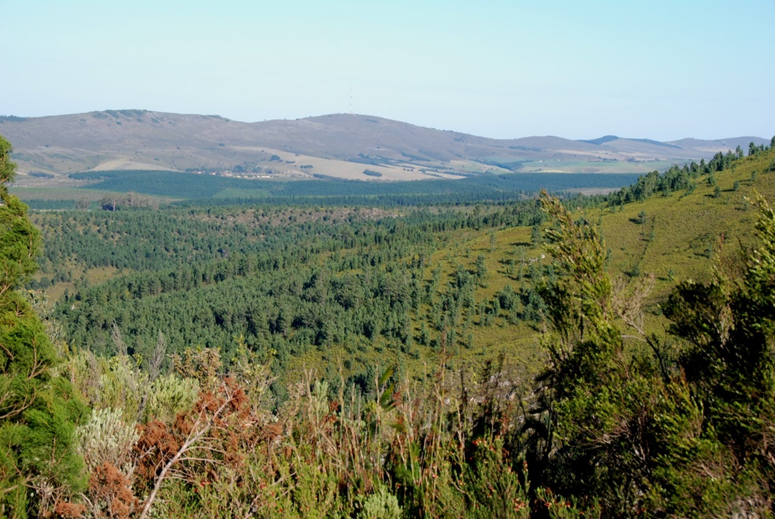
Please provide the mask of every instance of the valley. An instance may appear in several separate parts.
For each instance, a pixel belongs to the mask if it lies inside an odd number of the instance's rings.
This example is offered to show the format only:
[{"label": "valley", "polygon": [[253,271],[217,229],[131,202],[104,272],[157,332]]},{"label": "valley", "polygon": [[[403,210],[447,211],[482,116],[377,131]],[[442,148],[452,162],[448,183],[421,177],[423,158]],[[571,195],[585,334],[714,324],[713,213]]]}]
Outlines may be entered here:
[{"label": "valley", "polygon": [[714,2],[321,2],[294,0],[283,2],[2,2],[0,106],[0,519],[484,519],[775,518],[775,76],[772,1]]},{"label": "valley", "polygon": [[[557,274],[536,234],[544,219],[531,198],[478,205],[416,207],[410,196],[404,204],[382,209],[336,207],[342,197],[314,197],[305,205],[297,206],[303,191],[279,205],[267,205],[269,192],[242,206],[210,205],[182,208],[39,212],[32,219],[42,229],[45,243],[41,271],[32,285],[66,297],[58,304],[60,317],[72,340],[103,354],[110,354],[113,325],[117,324],[129,349],[147,357],[160,331],[175,352],[193,345],[221,348],[228,360],[238,338],[256,351],[277,353],[275,372],[286,377],[288,365],[325,372],[347,359],[346,377],[362,377],[370,366],[399,360],[413,370],[442,351],[463,362],[482,362],[501,354],[535,361],[544,303],[536,297],[539,285]],[[775,178],[754,158],[741,160],[716,175],[689,180],[693,188],[650,194],[640,201],[618,205],[616,196],[570,197],[566,202],[582,218],[599,224],[608,248],[611,275],[631,282],[653,274],[653,290],[645,301],[648,329],[658,332],[663,323],[658,306],[679,279],[707,279],[719,249],[750,241],[752,196],[775,191]],[[110,280],[96,283],[92,273],[108,268],[114,272]],[[360,192],[360,205],[373,196]]]}]

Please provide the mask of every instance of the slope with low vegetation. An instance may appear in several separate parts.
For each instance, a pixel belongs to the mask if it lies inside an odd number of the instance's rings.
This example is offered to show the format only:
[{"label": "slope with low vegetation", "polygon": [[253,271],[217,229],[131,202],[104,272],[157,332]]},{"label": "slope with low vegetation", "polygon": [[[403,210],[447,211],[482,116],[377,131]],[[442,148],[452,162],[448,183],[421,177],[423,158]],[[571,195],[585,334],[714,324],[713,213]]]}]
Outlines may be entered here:
[{"label": "slope with low vegetation", "polygon": [[[0,131],[16,144],[15,155],[22,173],[19,181],[30,187],[74,185],[66,174],[91,170],[169,170],[256,178],[269,176],[288,179],[309,178],[318,175],[340,178],[380,181],[443,178],[450,175],[474,175],[489,171],[500,172],[643,173],[655,168],[661,169],[689,160],[699,160],[755,139],[757,145],[766,142],[756,137],[741,137],[711,141],[688,139],[671,143],[613,137],[586,141],[577,141],[555,137],[529,137],[517,139],[494,139],[422,127],[377,117],[351,114],[338,114],[294,120],[284,120],[244,123],[215,116],[162,113],[142,110],[107,110],[82,114],[28,118],[0,116]],[[364,171],[379,172],[381,177],[368,176]]]}]

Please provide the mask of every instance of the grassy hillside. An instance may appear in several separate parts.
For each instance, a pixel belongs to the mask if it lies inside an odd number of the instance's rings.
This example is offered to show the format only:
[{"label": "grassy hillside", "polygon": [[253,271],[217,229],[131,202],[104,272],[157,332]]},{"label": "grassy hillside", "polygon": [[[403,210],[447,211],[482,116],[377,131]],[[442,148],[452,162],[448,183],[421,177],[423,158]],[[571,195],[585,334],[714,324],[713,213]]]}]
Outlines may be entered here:
[{"label": "grassy hillside", "polygon": [[[660,331],[664,323],[659,306],[679,280],[707,281],[719,254],[733,255],[752,240],[755,220],[755,206],[750,201],[760,195],[769,200],[775,199],[775,149],[765,153],[738,161],[732,168],[713,175],[720,191],[711,182],[708,175],[701,176],[692,192],[678,191],[665,196],[656,194],[643,201],[612,208],[606,206],[576,210],[575,215],[599,223],[610,254],[609,268],[612,274],[630,282],[637,278],[654,274],[654,285],[647,299],[648,317],[647,324],[652,331]],[[544,257],[542,263],[548,263],[543,247],[531,247],[531,229],[523,227],[495,231],[492,236],[481,233],[474,234],[435,254],[434,259],[440,262],[446,275],[452,274],[455,262],[461,262],[468,268],[472,268],[477,254],[485,255],[487,269],[486,288],[478,289],[477,299],[486,300],[508,285],[518,291],[520,267],[527,270],[532,259]],[[531,344],[537,340],[534,333],[517,330],[502,330],[495,333],[478,333],[476,343],[482,348],[511,350],[513,344]],[[518,275],[508,274],[508,264],[513,262]],[[472,251],[468,258],[460,258],[460,250]],[[527,261],[517,259],[523,256]]]}]

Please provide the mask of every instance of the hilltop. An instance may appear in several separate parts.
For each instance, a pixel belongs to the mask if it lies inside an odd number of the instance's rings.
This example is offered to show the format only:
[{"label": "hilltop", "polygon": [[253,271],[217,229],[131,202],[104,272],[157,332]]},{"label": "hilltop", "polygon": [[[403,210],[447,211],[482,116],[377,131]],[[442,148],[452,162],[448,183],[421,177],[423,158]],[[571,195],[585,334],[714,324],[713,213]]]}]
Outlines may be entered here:
[{"label": "hilltop", "polygon": [[646,139],[630,139],[611,136],[585,141],[576,141],[552,136],[501,140],[421,127],[373,116],[338,114],[300,119],[245,123],[211,115],[186,115],[137,110],[108,110],[83,114],[30,118],[0,117],[0,132],[14,144],[13,158],[19,165],[18,186],[52,186],[74,184],[66,175],[76,172],[94,170],[165,170],[206,173],[252,178],[336,178],[380,181],[462,177],[488,172],[643,173],[692,160],[709,159],[714,153],[768,142],[758,137],[741,137],[711,141],[691,139],[665,143]]}]

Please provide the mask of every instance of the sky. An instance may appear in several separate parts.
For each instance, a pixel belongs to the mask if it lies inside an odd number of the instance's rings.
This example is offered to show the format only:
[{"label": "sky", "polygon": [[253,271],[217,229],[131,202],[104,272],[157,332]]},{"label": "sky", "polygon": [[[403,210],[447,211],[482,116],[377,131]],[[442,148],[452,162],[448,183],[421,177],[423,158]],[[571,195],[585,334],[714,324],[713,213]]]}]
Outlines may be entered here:
[{"label": "sky", "polygon": [[608,135],[665,140],[743,136],[771,137],[775,132],[775,0],[639,0],[377,1],[273,0],[168,1],[0,0],[0,114],[32,117],[115,109],[140,109],[179,113],[213,114],[247,122],[353,112],[384,117],[423,126],[496,138],[550,135],[579,139]]}]

